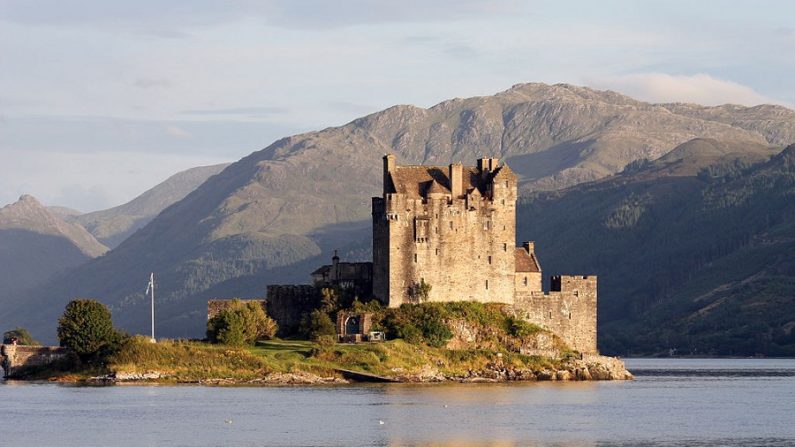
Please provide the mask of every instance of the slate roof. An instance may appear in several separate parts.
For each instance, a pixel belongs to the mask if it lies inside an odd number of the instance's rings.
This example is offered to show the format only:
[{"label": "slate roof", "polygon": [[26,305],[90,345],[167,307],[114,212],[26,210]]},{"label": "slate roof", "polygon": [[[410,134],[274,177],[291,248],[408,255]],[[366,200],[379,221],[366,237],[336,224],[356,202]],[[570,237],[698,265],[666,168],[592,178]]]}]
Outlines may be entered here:
[{"label": "slate roof", "polygon": [[[451,194],[450,188],[449,167],[445,166],[396,166],[390,174],[389,192],[404,194],[411,198],[417,199],[426,197],[432,187],[435,192],[442,192],[446,194]],[[482,195],[485,189],[485,182],[481,180],[480,173],[477,168],[464,166],[462,170],[462,183],[461,191],[466,192],[477,188]],[[504,166],[495,171],[497,175],[508,166]],[[433,187],[434,180],[440,187]],[[506,170],[506,174],[511,174],[511,170]]]},{"label": "slate roof", "polygon": [[528,253],[523,247],[515,247],[515,272],[540,272],[540,266],[538,262],[534,253],[532,254]]}]

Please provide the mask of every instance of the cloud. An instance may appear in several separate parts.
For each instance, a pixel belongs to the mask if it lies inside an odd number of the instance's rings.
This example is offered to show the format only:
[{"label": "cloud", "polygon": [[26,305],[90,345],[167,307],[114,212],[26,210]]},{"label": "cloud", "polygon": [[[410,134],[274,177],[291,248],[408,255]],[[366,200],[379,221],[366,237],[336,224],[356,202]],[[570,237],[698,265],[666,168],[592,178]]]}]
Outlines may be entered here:
[{"label": "cloud", "polygon": [[167,126],[165,129],[166,134],[173,137],[180,138],[192,138],[192,135],[187,131],[180,127],[176,126]]},{"label": "cloud", "polygon": [[708,74],[703,73],[692,75],[673,75],[662,73],[638,73],[633,74],[585,80],[586,84],[593,87],[615,90],[639,100],[656,103],[681,102],[694,103],[711,106],[725,104],[736,104],[748,106],[763,104],[770,104],[789,105],[784,102],[762,95],[749,87],[735,82],[716,78]]},{"label": "cloud", "polygon": [[283,107],[269,106],[263,106],[259,107],[244,107],[220,109],[185,110],[179,113],[189,115],[209,115],[213,116],[240,115],[251,117],[260,117],[268,115],[289,113],[289,109]]},{"label": "cloud", "polygon": [[0,0],[0,20],[26,24],[57,26],[82,26],[90,24],[107,31],[132,30],[165,37],[181,37],[179,30],[230,22],[250,18],[278,27],[304,29],[324,29],[378,23],[451,21],[469,17],[508,15],[526,6],[515,0],[495,0],[488,2],[473,0],[441,0],[430,2],[423,0],[410,0],[373,2],[369,0],[346,0],[342,1],[312,0],[297,2],[293,0],[239,0],[232,2],[213,0],[174,1],[138,0],[134,2],[117,2],[102,0],[27,0],[23,1]]},{"label": "cloud", "polygon": [[146,89],[159,87],[162,88],[167,88],[173,86],[170,80],[164,79],[142,78],[138,78],[133,81],[133,86],[140,88]]}]

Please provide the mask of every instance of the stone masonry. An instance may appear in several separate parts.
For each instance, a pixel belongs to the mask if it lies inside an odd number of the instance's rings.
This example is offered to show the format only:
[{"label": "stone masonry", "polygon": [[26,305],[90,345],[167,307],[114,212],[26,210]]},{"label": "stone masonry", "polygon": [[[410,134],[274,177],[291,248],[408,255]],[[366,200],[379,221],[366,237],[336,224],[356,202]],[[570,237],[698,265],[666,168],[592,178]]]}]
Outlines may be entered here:
[{"label": "stone masonry", "polygon": [[427,301],[474,301],[512,304],[517,315],[555,333],[572,348],[584,353],[596,353],[596,313],[597,285],[595,276],[554,276],[549,294],[542,291],[542,273],[533,242],[526,242],[520,247],[515,247],[516,221],[517,177],[508,166],[493,158],[479,159],[475,167],[465,167],[460,164],[446,166],[398,166],[393,155],[385,155],[383,165],[383,195],[372,199],[373,235],[373,296],[390,307],[419,301],[412,287],[424,281],[432,287]]},{"label": "stone masonry", "polygon": [[512,302],[515,288],[515,206],[517,195],[516,175],[506,166],[498,167],[498,159],[480,159],[476,168],[453,164],[448,167],[422,166],[397,166],[393,154],[384,157],[384,182],[383,197],[373,197],[373,295],[391,308],[418,300],[409,293],[410,287],[423,281],[432,286],[428,301]]}]

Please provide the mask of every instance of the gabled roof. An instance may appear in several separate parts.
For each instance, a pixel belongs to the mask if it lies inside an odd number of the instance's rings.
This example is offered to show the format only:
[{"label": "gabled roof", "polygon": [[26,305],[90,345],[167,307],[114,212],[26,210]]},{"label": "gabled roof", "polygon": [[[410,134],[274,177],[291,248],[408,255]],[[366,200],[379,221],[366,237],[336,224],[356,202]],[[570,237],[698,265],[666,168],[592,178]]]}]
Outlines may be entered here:
[{"label": "gabled roof", "polygon": [[529,253],[522,247],[515,247],[515,272],[541,272],[540,266],[534,253]]}]

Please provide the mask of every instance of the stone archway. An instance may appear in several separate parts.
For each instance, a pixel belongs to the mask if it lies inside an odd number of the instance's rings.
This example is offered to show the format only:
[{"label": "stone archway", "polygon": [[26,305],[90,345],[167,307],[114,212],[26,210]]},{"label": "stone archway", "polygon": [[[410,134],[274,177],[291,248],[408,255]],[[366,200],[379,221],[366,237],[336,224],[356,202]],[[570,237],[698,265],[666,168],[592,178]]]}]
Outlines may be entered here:
[{"label": "stone archway", "polygon": [[344,327],[345,335],[360,334],[360,317],[357,315],[351,315],[346,318]]}]

